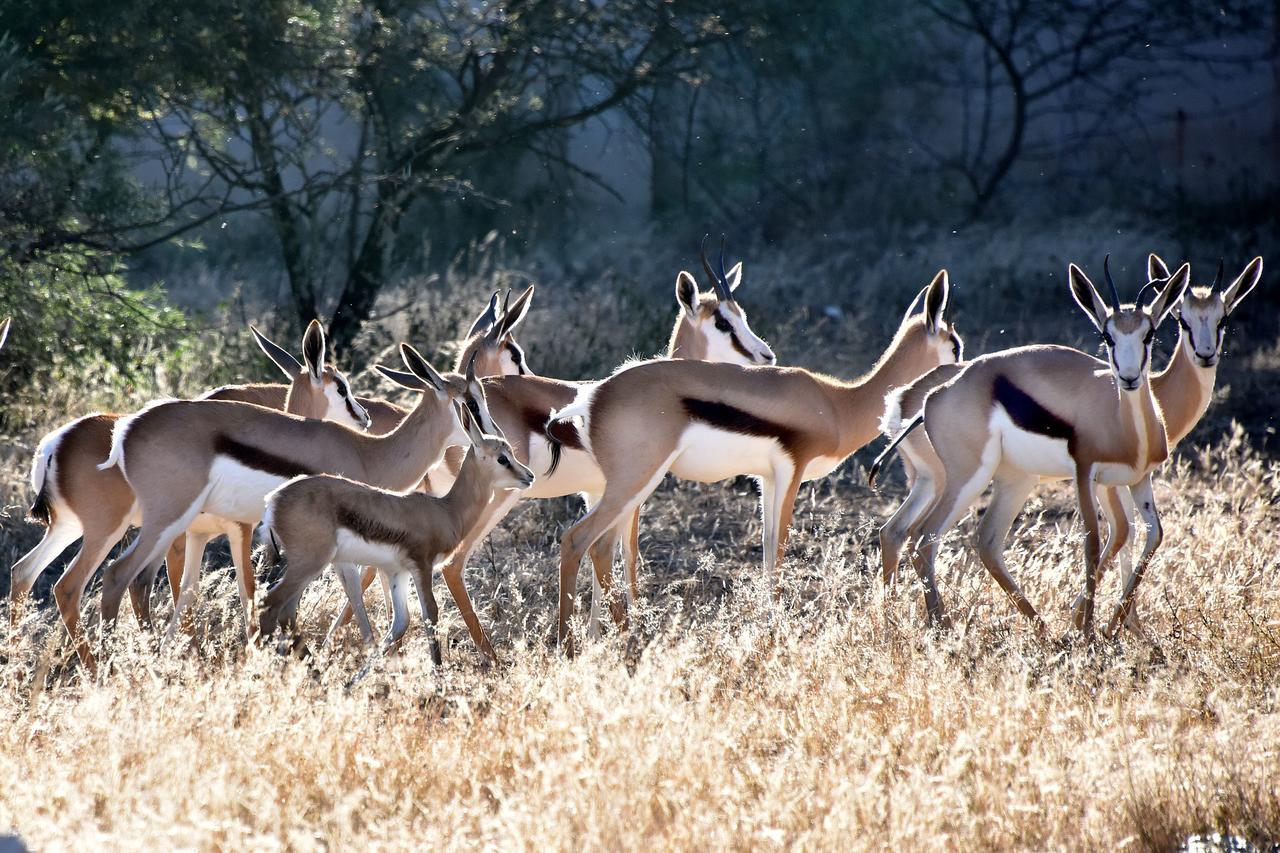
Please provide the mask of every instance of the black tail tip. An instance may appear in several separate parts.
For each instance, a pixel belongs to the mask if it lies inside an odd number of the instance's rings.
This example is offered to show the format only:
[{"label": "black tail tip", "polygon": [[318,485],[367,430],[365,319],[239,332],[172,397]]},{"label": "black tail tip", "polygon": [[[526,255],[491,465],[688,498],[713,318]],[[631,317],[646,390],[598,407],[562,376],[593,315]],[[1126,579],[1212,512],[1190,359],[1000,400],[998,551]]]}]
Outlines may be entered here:
[{"label": "black tail tip", "polygon": [[47,489],[42,486],[27,513],[27,520],[48,527],[52,525],[54,520],[54,512],[48,497]]}]

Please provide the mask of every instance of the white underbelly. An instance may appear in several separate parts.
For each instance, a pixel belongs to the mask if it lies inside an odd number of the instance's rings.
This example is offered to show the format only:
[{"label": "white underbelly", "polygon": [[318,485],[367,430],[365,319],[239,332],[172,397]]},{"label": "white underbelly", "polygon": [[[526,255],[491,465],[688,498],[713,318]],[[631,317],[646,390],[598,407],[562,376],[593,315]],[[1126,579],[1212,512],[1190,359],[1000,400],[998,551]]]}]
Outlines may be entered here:
[{"label": "white underbelly", "polygon": [[286,482],[286,478],[248,467],[230,458],[220,455],[215,457],[209,476],[210,490],[201,511],[227,519],[249,523],[260,522],[265,511],[265,498],[268,493]]},{"label": "white underbelly", "polygon": [[546,474],[552,459],[549,442],[538,436],[530,436],[530,459],[529,466],[535,474],[535,482],[521,494],[525,498],[552,498],[584,492],[602,494],[605,487],[604,475],[592,455],[585,451],[564,447],[555,473],[550,476]]},{"label": "white underbelly", "polygon": [[735,433],[717,429],[700,423],[693,423],[686,428],[680,439],[680,450],[669,470],[682,479],[703,482],[716,482],[740,475],[771,476],[777,462],[781,463],[786,452],[776,440],[772,438]]},{"label": "white underbelly", "polygon": [[1000,444],[1001,464],[1047,478],[1073,478],[1075,474],[1075,463],[1068,450],[1068,442],[1064,439],[1057,439],[1024,430],[1014,425],[1003,409],[997,407],[992,414],[991,429],[999,436]]},{"label": "white underbelly", "polygon": [[811,460],[806,466],[802,480],[807,481],[825,477],[841,465],[846,457],[822,456]]},{"label": "white underbelly", "polygon": [[386,543],[372,542],[363,538],[346,528],[338,527],[336,533],[337,547],[331,562],[375,566],[390,572],[398,571],[407,560],[402,548]]},{"label": "white underbelly", "polygon": [[1128,486],[1136,484],[1146,475],[1147,470],[1138,470],[1135,466],[1118,463],[1102,463],[1095,466],[1094,473],[1096,483],[1105,486]]},{"label": "white underbelly", "polygon": [[231,524],[223,518],[206,513],[199,513],[188,528],[191,532],[199,534],[218,535],[225,533]]}]

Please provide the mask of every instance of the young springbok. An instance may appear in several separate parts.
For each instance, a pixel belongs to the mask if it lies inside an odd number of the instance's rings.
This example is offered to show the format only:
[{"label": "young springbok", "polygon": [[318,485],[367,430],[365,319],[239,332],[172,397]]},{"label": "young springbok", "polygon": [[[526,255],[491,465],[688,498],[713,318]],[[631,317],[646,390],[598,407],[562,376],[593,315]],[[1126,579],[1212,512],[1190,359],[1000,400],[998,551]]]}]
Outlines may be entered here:
[{"label": "young springbok", "polygon": [[[467,408],[460,406],[457,415],[463,423],[471,444],[460,470],[447,494],[440,498],[419,492],[398,494],[330,474],[295,478],[268,495],[264,527],[288,558],[286,572],[267,594],[260,608],[261,635],[266,637],[275,629],[296,631],[296,612],[304,589],[329,563],[378,565],[390,590],[393,614],[392,624],[382,643],[385,652],[403,636],[409,622],[405,582],[411,578],[416,586],[435,664],[442,662],[436,627],[438,611],[432,588],[432,571],[436,562],[454,551],[498,490],[524,490],[535,480],[532,472],[518,461],[503,436],[484,434]],[[460,609],[469,610],[471,605],[458,602]]]},{"label": "young springbok", "polygon": [[[591,455],[586,452],[570,424],[554,429],[550,441],[544,430],[551,413],[570,404],[584,384],[533,376],[502,376],[483,380],[491,420],[480,424],[485,431],[507,435],[518,458],[543,473],[529,490],[499,493],[442,571],[455,601],[467,595],[463,577],[470,554],[522,498],[550,498],[582,493],[589,509],[604,491],[604,478]],[[675,291],[679,309],[668,344],[667,358],[721,359],[734,363],[772,364],[775,358],[771,348],[750,329],[745,312],[734,295],[742,280],[742,262],[738,262],[725,274],[722,254],[718,276],[702,252],[703,268],[713,285],[712,292],[700,292],[692,273],[681,271],[676,278]],[[623,548],[628,580],[634,590],[639,505],[627,520]],[[592,549],[592,558],[604,571],[610,571],[618,530],[610,538]],[[496,656],[478,620],[466,618],[467,627],[479,651],[494,660]],[[352,610],[349,604],[334,622],[331,632],[350,618]],[[593,625],[603,596],[597,591],[592,600]],[[365,574],[365,587],[373,578]],[[468,605],[463,614],[475,612]]]},{"label": "young springbok", "polygon": [[[1170,451],[1195,427],[1210,403],[1227,317],[1260,280],[1263,259],[1255,258],[1227,289],[1218,291],[1222,269],[1211,287],[1189,287],[1175,309],[1180,325],[1180,335],[1173,358],[1163,371],[1150,375],[1151,391],[1162,414]],[[886,583],[896,573],[904,546],[935,497],[944,473],[924,431],[915,430],[897,448],[909,473],[910,489],[907,499],[880,530],[883,572]],[[1126,547],[1132,534],[1133,503],[1128,489],[1100,486],[1099,502],[1110,533],[1099,564],[1100,574],[1115,555],[1120,554],[1124,584],[1130,575]],[[898,435],[904,421],[910,421],[919,411],[928,392],[951,379],[960,368],[951,366],[937,369],[908,386],[889,394],[883,431],[891,438]],[[1003,544],[1020,507],[1009,506],[1002,515],[984,512],[977,544],[980,558],[998,580],[1003,566]],[[1172,275],[1163,261],[1153,253],[1148,259],[1148,278],[1152,281],[1168,280]],[[1083,618],[1083,592],[1072,607],[1078,626]],[[1134,632],[1141,630],[1132,605],[1125,623]],[[1004,499],[990,503],[999,511]],[[886,453],[872,467],[877,471]],[[1042,481],[1061,478],[1041,477]]]},{"label": "young springbok", "polygon": [[426,471],[440,460],[447,446],[467,440],[449,403],[456,398],[467,398],[468,404],[483,407],[483,392],[474,376],[439,375],[412,346],[401,344],[401,355],[410,372],[397,381],[422,393],[416,405],[394,431],[375,437],[331,422],[304,419],[242,403],[204,400],[163,402],[116,423],[110,455],[103,466],[118,465],[137,497],[141,516],[140,531],[128,550],[104,572],[102,614],[104,626],[115,622],[123,592],[131,581],[159,559],[168,541],[202,512],[226,520],[255,525],[263,516],[265,495],[294,476],[330,472],[394,490],[407,490],[418,485]]},{"label": "young springbok", "polygon": [[[122,415],[92,414],[75,420],[43,437],[36,451],[31,476],[35,498],[28,517],[47,528],[42,540],[13,566],[11,573],[10,622],[16,626],[27,595],[41,572],[78,538],[84,538],[81,548],[54,585],[54,598],[70,637],[77,639],[81,597],[94,571],[137,518],[135,494],[117,468],[100,469],[98,464],[110,454],[112,430]],[[289,404],[298,416],[330,419],[363,429],[370,417],[360,402],[352,398],[345,377],[325,361],[325,341],[320,324],[312,322],[304,337],[304,365],[253,328],[257,344],[290,379],[290,385],[260,384],[225,386],[204,394],[205,399],[240,401],[279,410]],[[198,563],[204,544],[211,536],[226,532],[231,540],[233,557],[239,570],[242,596],[251,601],[253,580],[249,565],[250,532],[243,527],[196,519],[185,557]],[[166,560],[175,601],[184,564],[184,536],[180,530]],[[141,620],[149,618],[148,599],[135,600]],[[76,643],[82,659],[87,661],[88,649],[82,642]]]},{"label": "young springbok", "polygon": [[[560,570],[559,639],[567,644],[578,569],[583,555],[648,497],[668,471],[683,479],[712,482],[743,474],[759,477],[762,498],[764,570],[768,584],[776,588],[775,567],[783,552],[799,483],[825,476],[875,436],[886,391],[961,356],[963,342],[944,318],[949,294],[948,275],[943,269],[915,300],[913,307],[923,298],[924,314],[914,317],[910,308],[885,353],[867,375],[850,383],[797,368],[755,367],[687,361],[651,361],[628,365],[601,383],[584,388],[572,404],[559,412],[551,425],[553,430],[574,417],[584,421],[578,432],[605,477],[605,489],[598,503],[563,536]],[[609,576],[597,567],[597,579],[607,595]],[[624,624],[620,605],[610,601],[615,622]]]},{"label": "young springbok", "polygon": [[[1162,412],[1152,394],[1149,373],[1151,346],[1158,323],[1175,307],[1189,281],[1189,266],[1184,264],[1170,279],[1146,283],[1135,304],[1122,306],[1107,263],[1103,263],[1112,303],[1106,304],[1083,272],[1072,263],[1068,274],[1074,299],[1099,330],[1108,356],[1107,363],[1074,349],[1058,346],[1022,347],[983,356],[970,362],[925,397],[922,413],[900,431],[882,459],[922,424],[938,464],[931,467],[915,456],[917,481],[930,476],[938,493],[910,533],[920,551],[914,565],[923,583],[926,606],[933,622],[946,623],[932,568],[940,540],[991,482],[994,493],[978,535],[985,565],[1021,610],[1043,628],[1038,615],[1009,575],[999,546],[1030,491],[1043,478],[1073,478],[1085,531],[1086,580],[1081,628],[1086,638],[1092,636],[1094,595],[1101,547],[1095,490],[1100,486],[1129,486],[1149,529],[1143,553],[1107,632],[1112,633],[1127,611],[1138,582],[1160,541],[1161,531],[1151,487],[1152,472],[1169,454]],[[1147,287],[1159,289],[1150,305],[1140,304]]]}]

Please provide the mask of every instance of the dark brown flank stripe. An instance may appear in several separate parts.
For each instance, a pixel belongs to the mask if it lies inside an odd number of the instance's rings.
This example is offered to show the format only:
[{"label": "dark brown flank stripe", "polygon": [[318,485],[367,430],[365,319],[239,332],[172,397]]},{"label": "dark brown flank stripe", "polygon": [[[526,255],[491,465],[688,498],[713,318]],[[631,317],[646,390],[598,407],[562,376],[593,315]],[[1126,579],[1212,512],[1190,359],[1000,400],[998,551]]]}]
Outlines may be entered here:
[{"label": "dark brown flank stripe", "polygon": [[285,478],[290,478],[318,473],[296,462],[238,441],[224,434],[219,434],[215,440],[214,447],[215,453],[228,457],[250,468]]},{"label": "dark brown flank stripe", "polygon": [[367,541],[380,543],[396,546],[404,544],[408,537],[407,532],[389,527],[378,521],[365,516],[348,506],[338,506],[336,518],[339,526],[347,529]]},{"label": "dark brown flank stripe", "polygon": [[789,451],[796,446],[800,437],[799,431],[792,427],[764,419],[742,410],[724,403],[685,397],[681,401],[687,415],[691,418],[722,430],[747,435],[751,435],[776,439],[785,448]]},{"label": "dark brown flank stripe", "polygon": [[1052,438],[1071,442],[1074,437],[1074,427],[1051,412],[1002,374],[994,379],[993,397],[998,404],[1005,409],[1013,423],[1021,429]]}]

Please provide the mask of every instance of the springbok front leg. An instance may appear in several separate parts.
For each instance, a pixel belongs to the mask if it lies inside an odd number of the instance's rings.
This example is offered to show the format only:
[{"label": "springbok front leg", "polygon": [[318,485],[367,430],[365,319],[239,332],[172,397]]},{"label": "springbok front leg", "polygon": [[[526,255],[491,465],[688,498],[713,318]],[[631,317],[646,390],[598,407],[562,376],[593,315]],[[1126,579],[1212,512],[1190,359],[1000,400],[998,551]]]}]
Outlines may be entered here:
[{"label": "springbok front leg", "polygon": [[1085,583],[1081,629],[1087,644],[1092,642],[1094,630],[1094,611],[1101,550],[1098,510],[1095,496],[1094,465],[1079,462],[1075,478],[1079,510],[1085,530],[1084,550],[1085,562]]},{"label": "springbok front leg", "polygon": [[1162,529],[1154,498],[1152,484],[1152,474],[1148,475],[1130,489],[1138,511],[1142,516],[1147,528],[1144,546],[1137,565],[1125,584],[1121,600],[1107,627],[1107,636],[1114,637],[1121,623],[1125,621],[1132,608],[1137,588],[1143,577],[1153,555],[1161,543],[1163,536]]}]

